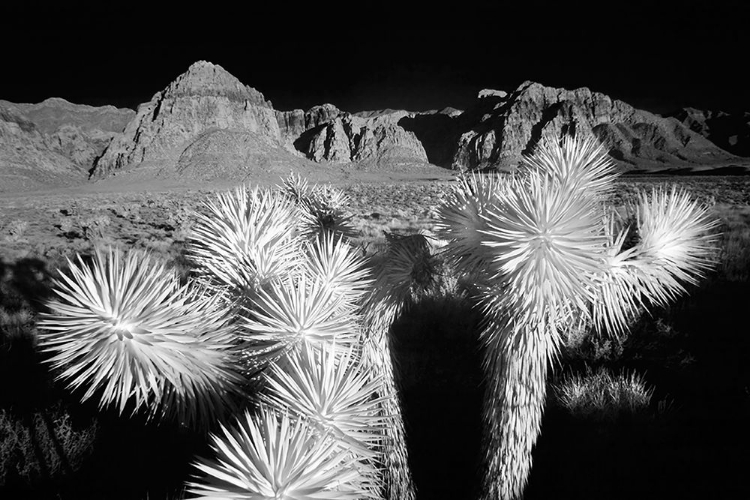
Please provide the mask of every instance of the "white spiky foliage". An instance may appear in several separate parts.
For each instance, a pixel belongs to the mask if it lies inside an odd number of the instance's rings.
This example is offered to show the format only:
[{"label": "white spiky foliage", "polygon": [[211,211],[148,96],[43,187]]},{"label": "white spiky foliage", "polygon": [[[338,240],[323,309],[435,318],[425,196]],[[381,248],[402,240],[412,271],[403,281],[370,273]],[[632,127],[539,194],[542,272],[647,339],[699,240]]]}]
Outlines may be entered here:
[{"label": "white spiky foliage", "polygon": [[216,500],[276,500],[331,499],[352,500],[370,497],[370,492],[361,479],[369,476],[360,470],[363,466],[353,454],[341,447],[337,441],[319,433],[303,419],[292,418],[286,413],[280,413],[263,405],[255,415],[248,413],[240,417],[231,428],[222,427],[222,435],[213,436],[214,459],[201,459],[195,464],[202,474],[188,484],[188,492],[196,498]]},{"label": "white spiky foliage", "polygon": [[[508,499],[521,497],[531,468],[531,453],[540,430],[548,366],[560,350],[563,330],[572,322],[590,322],[615,334],[623,330],[646,303],[664,304],[684,290],[679,283],[691,281],[710,265],[712,225],[704,208],[690,201],[686,195],[672,191],[668,197],[663,190],[641,200],[638,215],[639,244],[632,248],[624,248],[627,230],[616,230],[614,221],[603,216],[602,203],[612,189],[613,165],[593,139],[582,140],[567,137],[560,141],[545,140],[516,176],[462,186],[443,209],[441,234],[451,242],[448,250],[467,271],[478,265],[487,276],[480,299],[486,318],[482,339],[485,347],[484,362],[488,382],[484,408],[485,450],[483,493],[484,499]],[[466,245],[466,237],[478,250]]]},{"label": "white spiky foliage", "polygon": [[380,414],[380,408],[386,397],[379,393],[383,381],[373,377],[361,362],[355,345],[341,355],[333,344],[316,348],[306,343],[299,350],[291,353],[285,365],[274,364],[267,373],[266,379],[268,390],[263,399],[272,407],[286,410],[298,417],[306,419],[319,433],[336,441],[340,447],[355,455],[359,462],[361,484],[370,492],[372,497],[379,497],[383,486],[379,466],[382,461],[381,441],[385,426],[389,424],[388,420]]},{"label": "white spiky foliage", "polygon": [[55,282],[53,290],[57,297],[48,302],[49,312],[43,314],[39,323],[39,345],[43,351],[50,354],[49,362],[71,390],[83,390],[82,399],[97,398],[101,407],[115,406],[120,413],[144,411],[149,417],[169,418],[190,426],[207,425],[219,416],[230,403],[232,394],[237,392],[241,380],[234,370],[233,348],[227,324],[227,314],[214,297],[191,285],[180,286],[178,275],[146,253],[134,251],[124,254],[120,250],[96,248],[91,263],[87,265],[79,256],[77,264],[68,260],[69,272]]},{"label": "white spiky foliage", "polygon": [[354,248],[350,245],[342,235],[336,235],[330,231],[318,236],[306,245],[304,270],[314,280],[318,280],[336,296],[342,299],[341,306],[351,313],[360,306],[363,298],[370,290],[373,282],[364,257],[356,253]]},{"label": "white spiky foliage", "polygon": [[290,352],[300,347],[306,342],[320,346],[333,342],[345,349],[359,341],[358,329],[352,311],[346,307],[344,297],[318,279],[312,279],[305,274],[300,274],[272,282],[264,289],[259,289],[251,308],[240,319],[238,325],[238,333],[243,341],[242,351],[250,365],[261,368],[278,361]]},{"label": "white spiky foliage", "polygon": [[287,276],[297,262],[301,242],[297,234],[298,217],[293,203],[279,192],[258,187],[242,186],[232,191],[218,194],[216,198],[205,203],[205,211],[196,213],[196,220],[190,240],[190,253],[203,272],[218,289],[230,290],[235,298],[252,299],[260,288],[281,277]]},{"label": "white spiky foliage", "polygon": [[[345,488],[331,492],[329,488],[293,493],[308,498],[334,498],[355,490],[361,497],[379,497],[381,488],[381,440],[390,420],[383,417],[381,407],[390,396],[377,375],[361,362],[361,328],[360,309],[371,282],[364,260],[356,255],[336,219],[333,225],[313,221],[309,200],[323,192],[322,199],[340,215],[340,201],[329,195],[338,191],[311,188],[300,178],[291,178],[282,189],[271,194],[247,190],[222,197],[214,204],[193,239],[197,247],[193,252],[217,291],[232,290],[239,303],[235,324],[244,375],[261,383],[264,393],[261,399],[290,414],[284,416],[295,426],[301,421],[326,443],[339,443],[332,452],[339,453],[344,438],[347,456],[353,461],[343,468],[338,479]],[[269,490],[256,482],[245,487],[238,498],[264,498]],[[314,464],[309,467],[308,481],[325,481],[330,470]],[[262,465],[264,460],[278,460],[270,455],[257,454],[260,458],[239,457],[245,464],[252,462],[268,470],[273,464]],[[269,256],[271,272],[257,273],[258,253]],[[225,498],[233,490],[223,482],[210,497]],[[232,446],[252,456],[258,451],[241,444]],[[252,417],[257,426],[265,425],[262,416]],[[221,243],[227,233],[235,245]],[[274,490],[273,494],[285,499],[287,494]],[[311,363],[311,357],[320,356],[320,362]],[[353,467],[357,472],[356,477],[348,474]],[[261,215],[249,214],[253,210],[261,210]],[[243,251],[250,254],[249,258],[241,257]],[[281,244],[282,252],[274,247]]]},{"label": "white spiky foliage", "polygon": [[305,343],[301,348],[290,355],[288,363],[283,366],[274,364],[267,373],[268,392],[263,398],[273,407],[287,409],[294,414],[307,419],[323,433],[330,435],[346,448],[365,458],[375,458],[385,421],[377,410],[386,396],[376,394],[382,381],[371,376],[361,363],[355,346],[340,354],[333,344],[317,347]]}]

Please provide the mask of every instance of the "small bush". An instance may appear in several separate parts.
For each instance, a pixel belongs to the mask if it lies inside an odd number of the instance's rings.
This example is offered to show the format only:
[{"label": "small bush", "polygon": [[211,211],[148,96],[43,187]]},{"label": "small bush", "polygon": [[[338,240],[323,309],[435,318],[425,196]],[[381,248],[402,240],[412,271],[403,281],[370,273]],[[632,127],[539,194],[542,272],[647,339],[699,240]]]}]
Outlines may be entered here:
[{"label": "small bush", "polygon": [[612,421],[623,415],[632,415],[644,412],[649,408],[654,389],[647,387],[644,377],[634,372],[614,375],[602,366],[595,372],[588,368],[585,375],[575,374],[570,374],[562,378],[560,382],[553,384],[553,396],[557,404],[568,411],[574,417],[590,418],[599,421]]},{"label": "small bush", "polygon": [[81,219],[79,223],[83,237],[88,240],[92,240],[98,238],[102,238],[104,234],[104,229],[111,225],[111,218],[105,214],[99,214],[85,219]]},{"label": "small bush", "polygon": [[81,467],[85,459],[92,451],[98,428],[98,423],[94,421],[85,426],[74,425],[71,416],[60,404],[45,411],[36,413],[26,418],[18,416],[4,410],[0,410],[0,486],[6,486],[12,478],[28,485],[37,483],[41,480],[53,480],[67,473],[74,472]]},{"label": "small bush", "polygon": [[6,241],[15,242],[22,241],[24,234],[28,228],[28,222],[18,219],[10,221],[4,228],[3,231]]}]

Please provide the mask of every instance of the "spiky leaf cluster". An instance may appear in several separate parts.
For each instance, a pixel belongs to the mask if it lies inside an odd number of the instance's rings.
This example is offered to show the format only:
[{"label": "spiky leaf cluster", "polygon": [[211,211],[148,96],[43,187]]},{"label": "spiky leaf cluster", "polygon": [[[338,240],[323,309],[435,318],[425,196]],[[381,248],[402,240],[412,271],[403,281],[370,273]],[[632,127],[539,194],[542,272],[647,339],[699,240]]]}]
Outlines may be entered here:
[{"label": "spiky leaf cluster", "polygon": [[258,290],[269,283],[289,274],[297,261],[300,241],[296,236],[297,219],[295,207],[287,198],[272,190],[242,186],[230,192],[218,194],[216,198],[206,202],[204,212],[197,213],[190,241],[190,253],[204,274],[216,288],[230,290],[235,297],[253,298]]},{"label": "spiky leaf cluster", "polygon": [[193,285],[180,285],[178,276],[148,254],[134,251],[124,254],[118,250],[96,248],[91,263],[68,261],[70,271],[53,284],[57,298],[48,302],[49,312],[43,314],[40,322],[39,341],[42,350],[50,354],[49,362],[71,390],[83,390],[82,399],[97,398],[101,407],[115,406],[119,412],[144,410],[150,417],[173,418],[186,425],[205,424],[220,415],[242,382],[233,369],[234,360],[226,312],[214,297]]},{"label": "spiky leaf cluster", "polygon": [[273,365],[267,377],[269,390],[264,399],[273,407],[287,409],[298,417],[306,418],[321,434],[328,435],[338,442],[343,448],[356,452],[358,456],[367,459],[377,459],[376,451],[381,444],[383,428],[387,422],[379,413],[380,405],[386,398],[376,396],[381,387],[382,381],[372,376],[360,361],[356,348],[352,347],[341,354],[333,343],[317,349],[306,343],[297,351],[292,354],[285,366]]},{"label": "spiky leaf cluster", "polygon": [[262,406],[255,416],[249,413],[237,419],[233,428],[223,428],[223,436],[214,436],[212,447],[216,458],[200,460],[196,465],[202,474],[197,480],[188,484],[188,490],[195,498],[237,500],[262,499],[277,500],[326,499],[354,500],[369,497],[369,489],[358,480],[362,475],[357,457],[340,447],[336,441],[322,437],[303,419],[297,419]]}]

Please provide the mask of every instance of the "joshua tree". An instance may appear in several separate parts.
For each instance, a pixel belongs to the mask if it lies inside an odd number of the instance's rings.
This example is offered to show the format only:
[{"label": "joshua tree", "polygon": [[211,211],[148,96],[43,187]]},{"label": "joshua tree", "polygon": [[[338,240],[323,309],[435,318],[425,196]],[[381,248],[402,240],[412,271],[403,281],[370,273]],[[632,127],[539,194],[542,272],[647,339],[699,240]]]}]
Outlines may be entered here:
[{"label": "joshua tree", "polygon": [[[377,342],[374,356],[367,343],[367,321],[360,318],[372,284],[362,259],[354,256],[353,249],[343,238],[348,233],[347,219],[339,211],[343,198],[330,189],[310,188],[300,179],[291,179],[284,184],[285,196],[257,192],[228,194],[209,206],[209,215],[199,217],[194,237],[194,255],[217,290],[229,290],[228,302],[239,305],[236,326],[241,342],[239,348],[247,372],[262,372],[266,390],[261,397],[267,410],[256,416],[265,422],[287,419],[302,422],[316,438],[308,443],[311,448],[334,446],[327,453],[345,448],[352,461],[327,469],[327,462],[300,463],[307,455],[291,455],[289,447],[271,447],[270,437],[262,436],[267,447],[235,445],[249,454],[237,460],[258,464],[257,470],[200,466],[208,476],[201,484],[220,482],[238,498],[267,495],[243,480],[248,473],[255,477],[271,471],[265,463],[286,463],[286,470],[296,470],[298,474],[287,482],[270,478],[272,498],[294,498],[300,483],[311,498],[317,495],[333,498],[375,497],[409,498],[395,495],[389,457],[404,456],[398,468],[399,478],[412,491],[402,434],[393,440],[393,422],[401,424],[399,404],[394,403],[390,351],[380,352],[383,342]],[[333,489],[325,479],[334,468],[342,469],[341,486]],[[253,263],[264,256],[268,279],[260,279]],[[211,497],[210,490],[193,483],[193,492]],[[252,263],[239,273],[236,268],[246,262]],[[350,478],[347,471],[356,469],[360,474]],[[244,489],[232,489],[231,484],[245,484]],[[238,429],[255,420],[236,423]],[[266,233],[278,236],[267,239]],[[276,211],[284,216],[277,220]]]},{"label": "joshua tree", "polygon": [[[57,300],[49,302],[50,311],[41,322],[40,346],[52,354],[50,362],[72,389],[84,389],[83,398],[99,397],[101,406],[116,405],[121,413],[142,411],[151,417],[171,417],[188,426],[211,425],[230,409],[245,412],[228,426],[220,420],[224,434],[213,436],[217,460],[201,460],[197,467],[204,473],[189,486],[195,495],[222,498],[381,498],[390,481],[382,469],[391,448],[406,449],[388,430],[401,411],[391,402],[393,381],[385,382],[383,374],[393,372],[372,362],[391,363],[389,354],[373,356],[364,346],[363,309],[372,284],[365,261],[346,240],[349,219],[341,211],[347,197],[331,187],[310,188],[300,179],[290,180],[283,191],[242,187],[209,200],[196,218],[189,251],[197,266],[197,278],[182,286],[177,275],[146,253],[96,250],[91,264],[75,263],[56,285]],[[408,475],[405,456],[399,472]]]},{"label": "joshua tree", "polygon": [[[477,277],[478,299],[486,317],[482,334],[487,385],[483,415],[485,440],[483,494],[484,499],[508,499],[521,497],[531,468],[531,453],[540,430],[548,366],[557,355],[568,324],[586,322],[601,332],[616,334],[623,331],[644,306],[663,305],[684,291],[682,283],[693,283],[712,264],[713,223],[709,220],[706,208],[694,203],[685,192],[657,190],[642,195],[636,209],[636,227],[628,227],[605,207],[604,201],[611,192],[615,169],[597,142],[567,137],[560,141],[544,141],[533,156],[526,158],[518,174],[507,177],[465,177],[441,210],[441,233],[450,243],[446,250],[459,267]],[[635,233],[636,242],[627,243],[629,234]]]}]

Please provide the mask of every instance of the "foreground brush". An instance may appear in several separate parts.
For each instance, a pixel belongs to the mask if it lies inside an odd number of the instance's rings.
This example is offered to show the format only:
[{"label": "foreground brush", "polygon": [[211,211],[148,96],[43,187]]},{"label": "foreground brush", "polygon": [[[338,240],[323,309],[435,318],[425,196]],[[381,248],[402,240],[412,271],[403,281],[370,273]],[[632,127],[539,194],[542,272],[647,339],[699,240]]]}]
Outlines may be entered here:
[{"label": "foreground brush", "polygon": [[149,418],[172,419],[190,427],[209,425],[230,406],[232,395],[238,392],[242,381],[234,369],[235,363],[226,313],[218,301],[204,290],[191,285],[180,286],[178,275],[145,253],[133,251],[125,254],[118,250],[96,248],[91,264],[69,262],[69,271],[53,284],[56,298],[48,302],[49,312],[43,314],[39,323],[39,344],[42,351],[50,355],[49,363],[71,390],[82,392],[81,399],[98,398],[100,407],[115,407],[120,413],[144,411]]},{"label": "foreground brush", "polygon": [[[602,204],[613,189],[614,167],[596,141],[566,137],[560,142],[544,141],[533,156],[526,158],[518,174],[507,178],[465,179],[441,210],[441,237],[450,241],[446,252],[463,271],[478,277],[479,301],[486,318],[482,335],[487,386],[484,407],[484,466],[482,491],[484,500],[521,498],[530,472],[533,447],[540,431],[548,367],[558,354],[568,325],[585,322],[603,333],[618,334],[647,306],[664,305],[684,291],[683,283],[694,283],[713,262],[714,224],[707,216],[707,209],[690,200],[686,193],[658,191],[641,197],[635,229],[614,223]],[[625,247],[626,236],[635,230],[639,239],[631,246]]]}]

